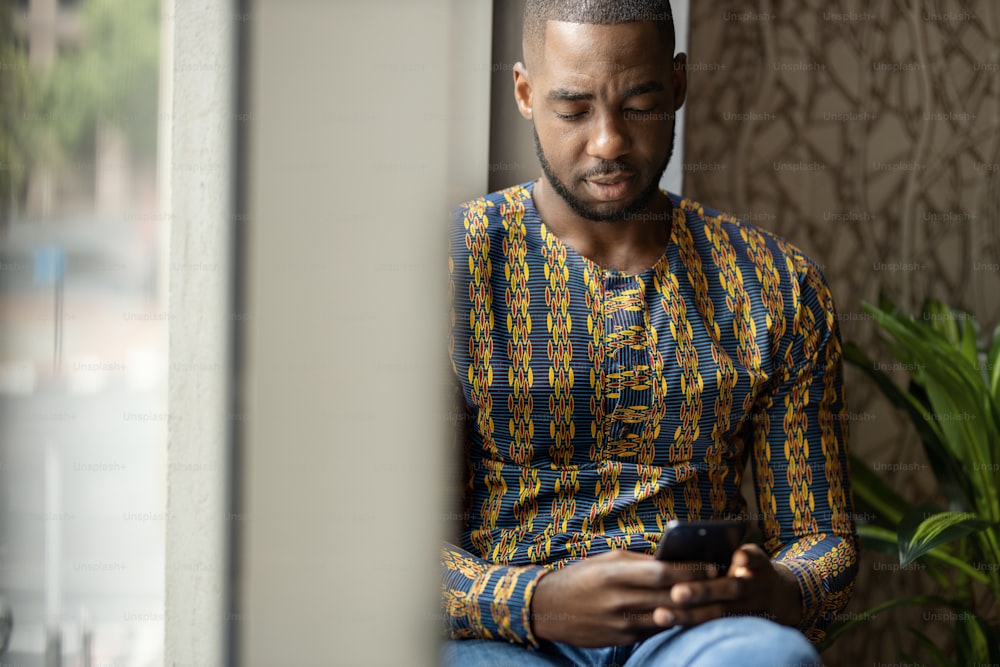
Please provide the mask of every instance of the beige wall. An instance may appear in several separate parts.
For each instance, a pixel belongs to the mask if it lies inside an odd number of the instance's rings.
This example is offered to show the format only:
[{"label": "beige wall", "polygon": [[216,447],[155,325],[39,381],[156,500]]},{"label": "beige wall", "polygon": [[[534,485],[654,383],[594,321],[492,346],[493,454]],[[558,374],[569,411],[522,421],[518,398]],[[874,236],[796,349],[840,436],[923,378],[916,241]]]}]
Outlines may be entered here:
[{"label": "beige wall", "polygon": [[243,524],[239,652],[245,665],[431,665],[438,631],[438,566],[442,433],[446,415],[439,386],[445,361],[445,232],[451,206],[486,191],[490,2],[445,0],[326,3],[309,0],[260,0],[249,19],[251,30],[247,283],[248,311],[245,367],[246,425]]}]

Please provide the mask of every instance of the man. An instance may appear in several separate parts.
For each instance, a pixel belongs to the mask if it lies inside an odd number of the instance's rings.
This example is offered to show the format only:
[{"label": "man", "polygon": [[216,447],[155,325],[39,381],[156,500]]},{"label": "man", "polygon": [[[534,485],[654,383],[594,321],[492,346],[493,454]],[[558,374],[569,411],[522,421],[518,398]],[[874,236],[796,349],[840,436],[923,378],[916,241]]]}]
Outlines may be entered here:
[{"label": "man", "polygon": [[[829,619],[847,603],[856,573],[857,551],[847,470],[841,349],[830,293],[817,266],[782,239],[657,188],[674,142],[674,114],[683,103],[687,81],[684,54],[674,55],[673,25],[668,0],[528,0],[524,21],[524,61],[514,68],[514,92],[521,114],[532,123],[543,177],[460,206],[451,234],[452,323],[450,349],[464,428],[460,440],[465,463],[463,524],[442,555],[442,606],[449,635],[442,656],[447,665],[810,665],[820,660],[808,640],[819,641]],[[748,457],[755,483],[763,542],[739,547],[726,573],[652,558],[666,522],[746,515],[739,485]]]}]

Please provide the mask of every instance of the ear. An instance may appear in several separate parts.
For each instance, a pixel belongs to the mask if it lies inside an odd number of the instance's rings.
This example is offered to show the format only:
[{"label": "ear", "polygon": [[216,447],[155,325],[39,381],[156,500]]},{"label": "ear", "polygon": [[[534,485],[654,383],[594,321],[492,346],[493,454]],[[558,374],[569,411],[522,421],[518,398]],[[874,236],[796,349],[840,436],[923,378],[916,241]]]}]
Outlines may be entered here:
[{"label": "ear", "polygon": [[687,82],[687,58],[685,53],[679,53],[674,57],[673,64],[673,85],[674,107],[675,111],[679,110],[683,104],[686,98]]},{"label": "ear", "polygon": [[525,119],[531,120],[533,115],[532,108],[532,88],[528,73],[527,68],[522,62],[518,62],[513,66],[514,94],[519,111]]}]

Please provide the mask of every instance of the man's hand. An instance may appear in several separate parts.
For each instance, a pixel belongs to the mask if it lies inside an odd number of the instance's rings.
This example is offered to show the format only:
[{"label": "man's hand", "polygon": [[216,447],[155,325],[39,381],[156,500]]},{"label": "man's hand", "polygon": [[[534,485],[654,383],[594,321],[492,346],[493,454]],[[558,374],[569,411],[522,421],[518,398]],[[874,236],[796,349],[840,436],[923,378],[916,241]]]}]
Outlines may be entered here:
[{"label": "man's hand", "polygon": [[634,643],[664,629],[654,621],[654,611],[672,605],[671,587],[680,582],[698,582],[715,575],[714,566],[694,564],[672,564],[657,560],[652,556],[617,550],[589,558],[545,575],[538,581],[531,602],[532,631],[538,639],[563,642],[583,647],[598,647]]},{"label": "man's hand", "polygon": [[662,628],[678,625],[693,625],[724,616],[743,615],[757,615],[766,617],[784,625],[796,626],[801,618],[801,594],[797,580],[791,570],[773,563],[757,544],[745,544],[734,553],[728,575],[711,580],[681,584],[670,589],[669,602],[656,610],[653,615],[655,623]]}]

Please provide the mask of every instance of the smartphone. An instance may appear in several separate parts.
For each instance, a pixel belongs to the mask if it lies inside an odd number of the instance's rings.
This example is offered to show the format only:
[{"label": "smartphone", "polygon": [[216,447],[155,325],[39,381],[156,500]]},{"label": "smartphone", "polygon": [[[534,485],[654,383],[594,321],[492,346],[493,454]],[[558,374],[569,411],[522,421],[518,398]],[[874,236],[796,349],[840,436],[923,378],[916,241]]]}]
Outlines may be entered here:
[{"label": "smartphone", "polygon": [[656,559],[674,562],[698,562],[715,564],[720,575],[724,575],[728,571],[733,553],[741,545],[746,529],[745,522],[737,520],[686,521],[672,520],[667,524],[655,554]]}]

